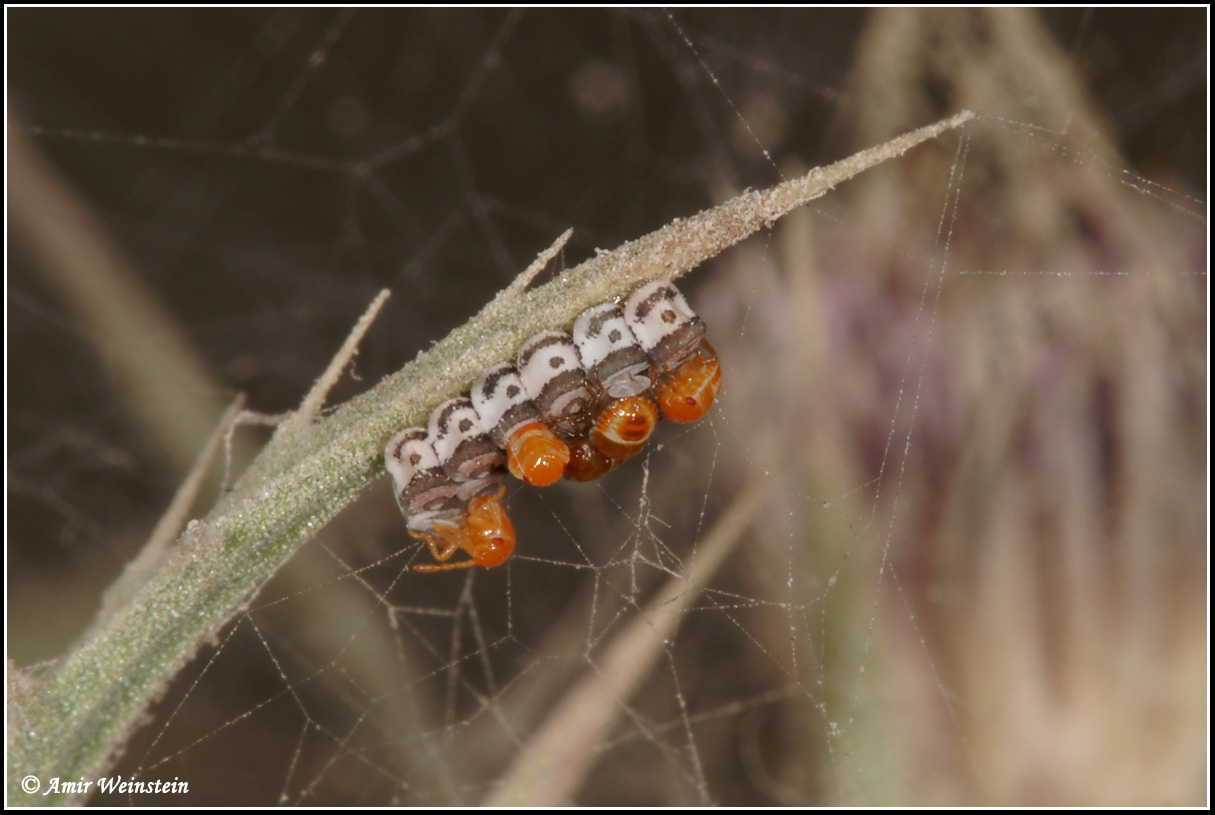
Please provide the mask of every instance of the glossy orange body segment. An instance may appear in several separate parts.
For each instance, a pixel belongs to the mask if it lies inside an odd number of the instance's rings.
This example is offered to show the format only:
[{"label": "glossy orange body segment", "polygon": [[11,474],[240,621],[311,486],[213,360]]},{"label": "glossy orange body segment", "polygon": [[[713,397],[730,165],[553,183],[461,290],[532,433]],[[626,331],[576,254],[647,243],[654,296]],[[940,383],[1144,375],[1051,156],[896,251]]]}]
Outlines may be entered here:
[{"label": "glossy orange body segment", "polygon": [[664,417],[678,423],[688,423],[698,421],[711,409],[721,386],[723,375],[718,358],[713,348],[703,339],[698,354],[671,373],[659,377],[655,389]]},{"label": "glossy orange body segment", "polygon": [[[467,515],[459,526],[436,524],[434,534],[410,531],[412,536],[426,543],[437,563],[413,566],[414,571],[426,573],[473,567],[492,568],[506,563],[513,551],[516,539],[512,523],[500,503],[505,490],[500,488],[496,495],[478,496],[471,499]],[[460,549],[470,554],[471,560],[446,563]]]},{"label": "glossy orange body segment", "polygon": [[565,468],[564,477],[568,480],[582,482],[594,480],[604,475],[619,466],[625,460],[621,458],[614,458],[606,455],[599,450],[585,436],[572,442],[569,447],[570,459]]},{"label": "glossy orange body segment", "polygon": [[613,400],[603,411],[597,419],[590,433],[590,440],[594,447],[608,457],[622,459],[630,457],[640,452],[656,427],[660,417],[658,405],[646,394]]},{"label": "glossy orange body segment", "polygon": [[570,459],[569,447],[548,428],[540,422],[530,422],[513,432],[507,443],[507,462],[509,471],[517,478],[535,486],[549,486],[561,478]]}]

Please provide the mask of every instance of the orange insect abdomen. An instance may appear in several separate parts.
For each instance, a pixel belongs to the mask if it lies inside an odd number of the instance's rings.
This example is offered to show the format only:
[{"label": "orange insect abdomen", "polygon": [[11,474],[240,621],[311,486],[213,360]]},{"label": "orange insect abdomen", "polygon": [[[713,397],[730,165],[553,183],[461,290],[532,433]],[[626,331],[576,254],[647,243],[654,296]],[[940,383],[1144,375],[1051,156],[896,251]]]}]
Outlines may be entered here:
[{"label": "orange insect abdomen", "polygon": [[531,422],[513,432],[507,443],[507,464],[511,474],[527,483],[537,486],[549,486],[561,478],[570,459],[570,451],[566,444],[540,422]]},{"label": "orange insect abdomen", "polygon": [[620,398],[610,403],[599,416],[590,434],[591,443],[606,456],[621,459],[630,457],[641,452],[660,419],[658,406],[649,395],[643,395]]},{"label": "orange insect abdomen", "polygon": [[723,375],[717,355],[708,343],[702,341],[702,353],[686,362],[671,374],[659,377],[656,387],[656,394],[664,417],[678,423],[698,422],[711,409],[721,386]]},{"label": "orange insect abdomen", "polygon": [[464,548],[471,556],[476,565],[485,568],[494,568],[506,562],[514,550],[516,538],[512,522],[500,503],[501,493],[495,495],[474,497],[470,503]]},{"label": "orange insect abdomen", "polygon": [[614,458],[606,455],[599,450],[585,436],[572,442],[569,449],[570,455],[570,460],[566,466],[564,476],[567,480],[581,482],[595,480],[619,466],[625,460],[621,458]]}]

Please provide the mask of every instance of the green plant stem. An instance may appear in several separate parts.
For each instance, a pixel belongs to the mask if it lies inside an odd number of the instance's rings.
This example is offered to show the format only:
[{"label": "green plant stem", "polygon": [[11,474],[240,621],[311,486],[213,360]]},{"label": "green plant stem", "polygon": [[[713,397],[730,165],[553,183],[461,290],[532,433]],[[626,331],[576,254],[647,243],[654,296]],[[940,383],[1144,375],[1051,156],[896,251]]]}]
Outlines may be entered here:
[{"label": "green plant stem", "polygon": [[[511,358],[522,341],[536,330],[568,326],[580,311],[655,279],[674,279],[845,180],[973,118],[968,111],[768,189],[750,192],[690,218],[677,220],[645,237],[599,255],[530,292],[509,287],[472,319],[398,372],[326,417],[276,435],[233,488],[203,520],[191,523],[161,567],[122,609],[118,609],[62,660],[31,671],[9,671],[9,804],[76,804],[94,790],[47,792],[52,779],[91,781],[107,772],[151,702],[161,694],[171,678],[240,611],[262,584],[306,541],[383,474],[382,446],[401,427],[422,423],[434,405],[464,389],[482,367]],[[21,788],[25,776],[38,777],[42,789],[33,795]]]}]

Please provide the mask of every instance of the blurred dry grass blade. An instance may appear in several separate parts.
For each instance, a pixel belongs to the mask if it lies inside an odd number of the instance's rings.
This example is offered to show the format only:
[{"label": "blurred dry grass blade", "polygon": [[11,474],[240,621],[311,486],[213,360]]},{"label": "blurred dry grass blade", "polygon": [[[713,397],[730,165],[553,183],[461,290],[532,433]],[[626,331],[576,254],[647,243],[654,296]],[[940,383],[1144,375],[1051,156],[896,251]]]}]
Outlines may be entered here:
[{"label": "blurred dry grass blade", "polygon": [[503,778],[497,791],[483,803],[489,806],[550,806],[569,805],[612,727],[652,669],[696,598],[740,539],[768,493],[768,479],[760,478],[739,493],[700,543],[686,573],[671,578],[650,601],[646,608],[595,657],[583,679],[567,691],[537,732],[530,737]]},{"label": "blurred dry grass blade", "polygon": [[224,408],[223,389],[165,311],[145,289],[135,271],[89,211],[33,146],[19,118],[9,109],[7,119],[9,212],[16,239],[28,245],[40,262],[38,268],[92,334],[109,349],[102,362],[110,366],[121,387],[127,409],[171,464],[175,481],[188,471]]}]

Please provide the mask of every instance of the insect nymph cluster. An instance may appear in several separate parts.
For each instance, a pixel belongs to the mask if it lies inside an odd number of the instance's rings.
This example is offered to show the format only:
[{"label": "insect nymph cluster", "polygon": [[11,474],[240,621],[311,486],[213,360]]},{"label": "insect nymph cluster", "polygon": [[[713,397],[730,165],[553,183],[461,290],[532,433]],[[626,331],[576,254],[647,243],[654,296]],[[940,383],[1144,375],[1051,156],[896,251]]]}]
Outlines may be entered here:
[{"label": "insect nymph cluster", "polygon": [[[506,471],[528,484],[547,487],[562,479],[585,482],[602,476],[642,450],[659,421],[695,422],[709,412],[723,378],[717,355],[705,338],[706,326],[671,282],[661,281],[639,287],[622,303],[605,303],[586,310],[575,320],[571,333],[549,330],[531,335],[520,348],[514,364],[504,362],[481,371],[467,395],[449,400],[434,408],[427,427],[411,427],[397,433],[386,445],[385,460],[410,535],[426,543],[437,563],[413,567],[419,571],[439,571],[473,566],[492,567],[503,564],[514,550],[515,532],[501,501]],[[450,561],[462,549],[471,559]]]}]

